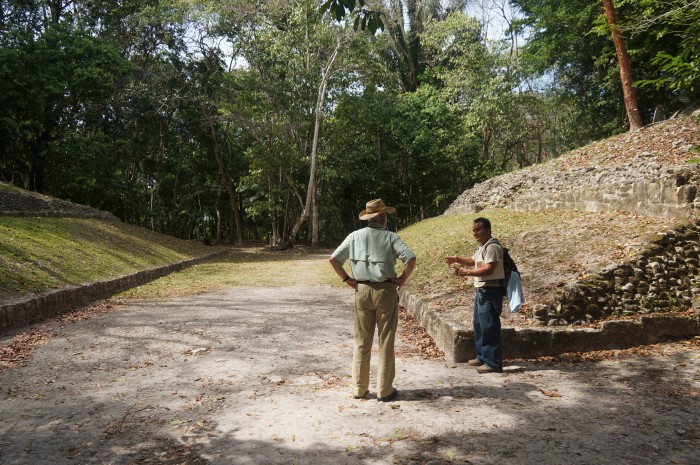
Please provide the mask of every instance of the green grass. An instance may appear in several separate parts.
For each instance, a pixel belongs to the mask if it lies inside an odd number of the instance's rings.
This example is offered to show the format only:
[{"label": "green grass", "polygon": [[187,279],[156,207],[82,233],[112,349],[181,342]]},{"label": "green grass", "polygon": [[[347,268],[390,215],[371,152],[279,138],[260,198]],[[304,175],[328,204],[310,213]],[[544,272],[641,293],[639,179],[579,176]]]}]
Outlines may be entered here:
[{"label": "green grass", "polygon": [[[616,260],[624,259],[630,252],[623,245],[634,242],[645,242],[645,237],[663,227],[670,227],[668,220],[643,218],[633,214],[573,212],[566,211],[516,212],[508,210],[492,210],[473,214],[435,217],[415,224],[398,232],[402,238],[417,255],[417,266],[407,285],[411,292],[423,295],[454,294],[471,289],[471,279],[456,278],[443,259],[448,255],[471,256],[478,245],[471,234],[472,221],[477,217],[486,216],[491,220],[494,233],[510,250],[516,259],[531,293],[528,298],[533,301],[544,299],[563,282],[575,279]],[[120,296],[141,299],[185,296],[225,289],[234,286],[262,286],[266,287],[325,284],[345,287],[334,273],[327,260],[332,250],[317,251],[299,246],[283,252],[270,251],[259,247],[234,248],[226,258],[201,264],[167,276],[151,283],[125,292]]]},{"label": "green grass", "polygon": [[[410,291],[422,295],[453,294],[471,288],[471,280],[457,278],[444,262],[446,255],[471,256],[477,245],[471,233],[473,218],[485,216],[491,220],[494,233],[511,251],[517,262],[533,301],[545,299],[564,282],[571,281],[614,261],[623,260],[637,249],[626,244],[643,243],[648,235],[672,227],[668,220],[647,218],[632,214],[548,211],[536,212],[515,212],[508,210],[493,210],[472,214],[436,217],[414,224],[398,233],[417,255],[418,265],[407,285]],[[113,221],[71,219],[0,217],[0,301],[8,301],[21,296],[109,279],[211,253],[217,249],[155,233],[149,230]],[[260,247],[234,247],[224,259],[197,265],[121,294],[126,298],[162,298],[191,295],[225,289],[235,286],[343,285],[326,261],[332,250],[315,250],[298,246],[283,252],[270,251]]]},{"label": "green grass", "polygon": [[114,221],[61,218],[30,218],[0,217],[0,300],[8,300],[19,296],[109,279],[211,253],[216,250],[194,242],[180,240],[145,229]]},{"label": "green grass", "polygon": [[455,290],[464,286],[465,280],[455,278],[451,269],[446,265],[444,258],[449,255],[471,256],[478,245],[472,235],[472,224],[475,217],[486,216],[491,222],[495,237],[504,240],[531,225],[536,225],[542,221],[546,221],[546,214],[524,215],[505,210],[494,210],[480,213],[454,216],[440,216],[417,223],[401,231],[400,235],[418,257],[417,267],[409,281],[409,289],[419,289],[424,291]]},{"label": "green grass", "polygon": [[654,233],[672,227],[672,221],[619,212],[594,213],[586,212],[557,211],[519,212],[499,209],[455,216],[440,216],[417,223],[401,231],[400,236],[418,256],[417,267],[408,284],[408,289],[423,294],[448,294],[471,287],[471,281],[455,277],[453,271],[444,263],[444,257],[449,255],[472,256],[478,245],[472,235],[471,228],[474,219],[481,216],[489,217],[494,235],[509,249],[520,269],[533,301],[543,299],[563,283],[600,270],[604,266],[613,262],[626,259],[637,252],[636,248],[626,246],[635,243],[645,243]]},{"label": "green grass", "polygon": [[235,286],[257,286],[264,287],[329,285],[345,286],[337,277],[327,260],[330,255],[330,250],[320,251],[298,247],[283,252],[271,251],[258,247],[232,248],[226,258],[196,265],[190,268],[174,273],[142,286],[124,292],[118,297],[144,299],[157,299],[171,297],[182,297],[221,290]]}]

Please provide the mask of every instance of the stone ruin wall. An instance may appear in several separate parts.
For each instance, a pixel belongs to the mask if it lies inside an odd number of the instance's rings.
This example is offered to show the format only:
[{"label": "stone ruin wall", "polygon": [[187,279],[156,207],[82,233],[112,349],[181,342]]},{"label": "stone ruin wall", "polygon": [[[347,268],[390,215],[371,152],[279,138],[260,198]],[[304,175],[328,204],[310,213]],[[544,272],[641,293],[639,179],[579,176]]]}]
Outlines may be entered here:
[{"label": "stone ruin wall", "polygon": [[525,211],[555,209],[562,210],[580,210],[593,212],[610,211],[630,211],[656,217],[674,217],[691,216],[700,213],[700,165],[691,166],[669,167],[655,163],[648,165],[630,165],[623,167],[576,169],[563,173],[561,178],[549,183],[543,182],[528,192],[524,192],[512,201],[511,208],[517,211]]},{"label": "stone ruin wall", "polygon": [[582,279],[561,290],[552,303],[535,306],[534,314],[540,324],[549,326],[570,325],[583,325],[602,319],[617,318],[635,315],[684,311],[693,308],[700,313],[700,220],[695,220],[674,231],[670,231],[648,245],[631,260],[609,266],[596,275]]},{"label": "stone ruin wall", "polygon": [[627,211],[655,217],[686,218],[686,226],[666,234],[627,262],[611,265],[593,277],[583,279],[562,290],[552,303],[537,306],[533,311],[539,323],[547,326],[581,325],[612,317],[621,317],[643,314],[686,311],[690,308],[700,314],[700,170],[700,164],[667,165],[638,158],[625,166],[594,166],[566,168],[566,161],[532,167],[491,179],[476,185],[456,199],[445,214],[475,213],[490,208],[509,208],[517,211],[560,210],[580,210],[593,212],[614,211]]},{"label": "stone ruin wall", "polygon": [[446,211],[445,215],[475,213],[490,208],[508,208],[518,211],[561,210],[578,210],[594,212],[611,211],[628,211],[656,217],[690,217],[700,214],[700,164],[673,166],[653,162],[646,164],[637,163],[621,166],[575,168],[559,171],[556,167],[540,166],[530,167],[517,172],[496,177],[476,185],[459,196]]}]

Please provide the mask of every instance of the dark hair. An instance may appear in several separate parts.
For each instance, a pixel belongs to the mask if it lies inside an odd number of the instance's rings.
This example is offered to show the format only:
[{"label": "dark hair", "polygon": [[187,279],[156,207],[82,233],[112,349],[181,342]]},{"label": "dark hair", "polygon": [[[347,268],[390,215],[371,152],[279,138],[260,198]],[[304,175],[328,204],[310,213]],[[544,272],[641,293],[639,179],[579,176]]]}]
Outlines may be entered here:
[{"label": "dark hair", "polygon": [[489,230],[490,232],[491,228],[491,224],[489,220],[487,218],[483,217],[479,217],[479,218],[474,219],[473,223],[481,223],[485,229]]}]

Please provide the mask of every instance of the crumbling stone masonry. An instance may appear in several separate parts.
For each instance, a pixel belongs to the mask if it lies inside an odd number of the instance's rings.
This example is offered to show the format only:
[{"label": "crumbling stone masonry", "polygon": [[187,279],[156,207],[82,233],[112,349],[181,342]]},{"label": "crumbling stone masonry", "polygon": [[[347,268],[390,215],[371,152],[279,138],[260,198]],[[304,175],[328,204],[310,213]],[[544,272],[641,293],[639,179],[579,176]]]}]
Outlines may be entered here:
[{"label": "crumbling stone masonry", "polygon": [[534,166],[493,178],[479,184],[461,194],[446,211],[446,215],[474,213],[491,208],[509,208],[516,211],[573,210],[596,212],[613,211],[628,211],[656,217],[685,217],[698,215],[700,211],[700,164],[669,166],[639,158],[623,166],[603,166],[565,167],[565,160],[556,160],[552,163]]},{"label": "crumbling stone masonry", "polygon": [[[688,158],[698,147],[698,128],[694,120],[685,120],[669,126],[650,126],[638,134],[624,136],[626,140],[613,143],[606,141],[583,148],[554,160],[490,179],[462,193],[446,211],[445,215],[474,213],[487,209],[504,208],[516,211],[565,210],[597,212],[626,211],[654,217],[680,219],[685,226],[665,234],[627,261],[610,265],[598,274],[585,277],[563,288],[551,303],[538,305],[533,310],[540,324],[548,326],[583,325],[596,321],[639,314],[682,312],[692,309],[700,315],[700,165],[697,158]],[[657,140],[670,142],[662,146],[644,147]],[[645,139],[645,132],[655,136]]]},{"label": "crumbling stone masonry", "polygon": [[665,233],[628,261],[608,266],[597,275],[586,277],[562,290],[552,303],[539,305],[533,312],[540,323],[547,326],[580,325],[603,319],[644,314],[684,311],[691,307],[700,314],[700,219],[694,219],[681,228]]},{"label": "crumbling stone masonry", "polygon": [[656,217],[684,217],[700,213],[700,165],[678,166],[665,166],[659,163],[634,163],[624,166],[576,168],[566,172],[553,183],[542,182],[535,188],[523,193],[512,202],[511,209],[518,211],[532,211],[552,209],[565,210],[576,210],[596,212],[607,211],[630,211]]}]

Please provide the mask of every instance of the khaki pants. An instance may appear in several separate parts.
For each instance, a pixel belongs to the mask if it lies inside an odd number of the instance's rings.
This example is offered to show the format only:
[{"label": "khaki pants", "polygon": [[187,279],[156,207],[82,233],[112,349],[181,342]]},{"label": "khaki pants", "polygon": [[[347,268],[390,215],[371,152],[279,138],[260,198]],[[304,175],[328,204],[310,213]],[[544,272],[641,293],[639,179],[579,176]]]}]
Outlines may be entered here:
[{"label": "khaki pants", "polygon": [[395,375],[395,363],[394,344],[398,321],[398,293],[394,284],[389,283],[364,283],[358,284],[355,300],[355,331],[352,375],[353,379],[354,395],[361,396],[368,390],[370,371],[370,361],[375,325],[378,329],[379,351],[377,382],[377,397],[383,397],[389,395],[393,389],[393,382]]}]

